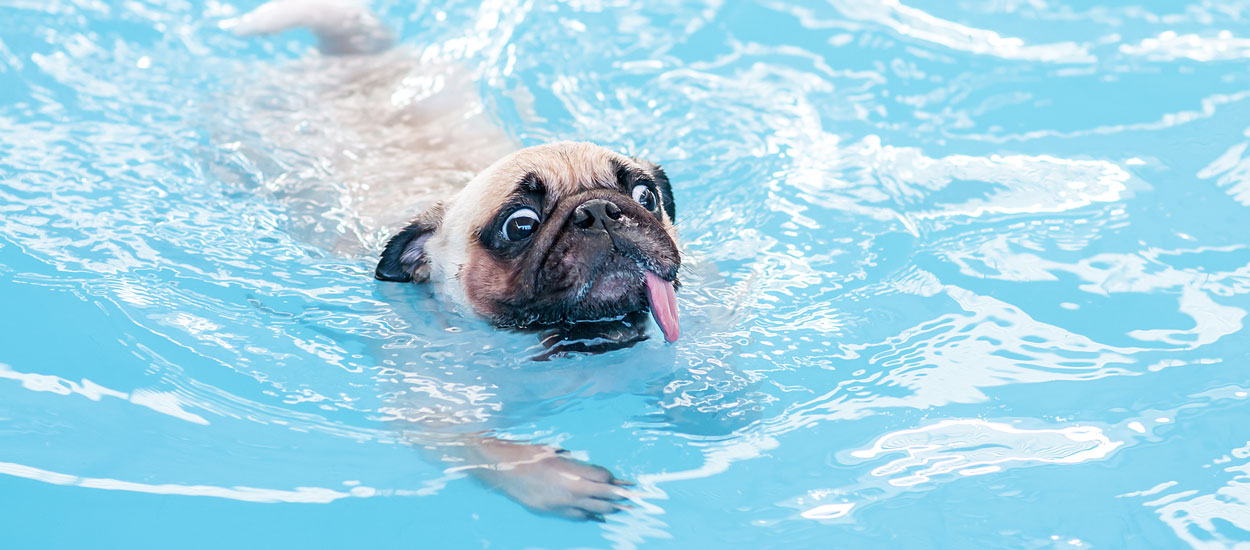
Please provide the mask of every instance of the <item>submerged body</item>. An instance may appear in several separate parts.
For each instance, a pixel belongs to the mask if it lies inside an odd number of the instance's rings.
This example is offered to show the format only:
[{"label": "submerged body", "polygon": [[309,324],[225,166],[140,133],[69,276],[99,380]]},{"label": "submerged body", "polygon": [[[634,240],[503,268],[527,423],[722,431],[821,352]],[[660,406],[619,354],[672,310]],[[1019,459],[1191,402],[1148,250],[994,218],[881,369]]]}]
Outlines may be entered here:
[{"label": "submerged body", "polygon": [[[501,157],[519,149],[519,144],[491,121],[467,69],[451,61],[417,61],[412,52],[397,48],[374,54],[346,56],[312,55],[292,62],[267,66],[264,71],[246,78],[240,94],[228,101],[234,125],[218,130],[215,140],[235,149],[260,171],[268,172],[270,163],[280,163],[275,177],[224,176],[225,181],[257,182],[290,209],[291,231],[302,240],[346,256],[363,256],[375,252],[391,228],[461,189],[465,183]],[[250,150],[247,145],[257,133],[268,146],[264,151]]]},{"label": "submerged body", "polygon": [[[256,112],[256,117],[292,117],[300,123],[263,125],[285,129],[267,137],[315,159],[331,158],[335,165],[293,185],[304,193],[336,195],[340,230],[331,248],[338,251],[367,249],[378,229],[421,212],[387,241],[374,275],[382,281],[430,283],[435,294],[455,311],[503,327],[545,331],[543,359],[569,351],[616,349],[646,339],[639,315],[650,311],[666,341],[679,338],[675,293],[680,258],[675,227],[675,203],[667,177],[658,165],[587,143],[563,142],[522,149],[490,122],[466,72],[452,64],[418,62],[411,52],[388,48],[388,35],[373,16],[353,3],[280,1],[266,4],[230,24],[240,34],[274,33],[293,27],[309,27],[318,37],[323,52],[343,55],[313,57],[285,70],[285,78],[313,81],[319,89],[293,108]],[[502,440],[490,435],[491,419],[420,401],[419,392],[399,392],[390,409],[411,443],[534,510],[574,519],[597,519],[620,508],[622,482],[605,469],[576,460],[554,447]],[[378,360],[395,365],[412,364],[392,352],[379,352]],[[324,216],[309,211],[310,230],[321,229]]]}]

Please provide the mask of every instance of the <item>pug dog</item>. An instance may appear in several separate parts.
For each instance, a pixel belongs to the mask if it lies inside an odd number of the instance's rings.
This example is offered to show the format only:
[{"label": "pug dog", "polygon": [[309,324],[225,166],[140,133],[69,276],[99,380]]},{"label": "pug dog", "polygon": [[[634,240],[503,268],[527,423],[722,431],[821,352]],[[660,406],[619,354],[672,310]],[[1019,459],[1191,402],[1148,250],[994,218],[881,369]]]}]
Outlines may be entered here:
[{"label": "pug dog", "polygon": [[[383,282],[426,284],[456,312],[486,320],[499,328],[540,332],[550,351],[538,359],[548,359],[567,352],[606,350],[625,347],[643,339],[648,311],[666,342],[678,341],[680,331],[675,293],[681,264],[675,220],[675,199],[668,177],[659,165],[589,143],[561,142],[524,148],[506,154],[476,174],[460,190],[416,216],[388,239],[373,274]],[[416,447],[468,474],[535,511],[572,519],[603,520],[603,515],[621,510],[627,484],[603,468],[573,459],[566,451],[549,446],[501,439],[484,433],[462,434],[439,426],[454,424],[452,418],[423,419],[419,436],[409,437]],[[245,36],[276,33],[294,28],[309,28],[316,36],[322,56],[378,56],[392,49],[392,34],[362,4],[341,0],[276,0],[221,25]]]},{"label": "pug dog", "polygon": [[451,199],[420,215],[388,241],[375,271],[378,280],[401,282],[430,282],[437,293],[462,311],[478,315],[503,328],[565,326],[620,318],[649,309],[667,342],[676,341],[680,334],[675,295],[679,258],[675,225],[675,206],[669,181],[660,166],[587,143],[564,142],[526,148],[507,156],[486,169]]}]

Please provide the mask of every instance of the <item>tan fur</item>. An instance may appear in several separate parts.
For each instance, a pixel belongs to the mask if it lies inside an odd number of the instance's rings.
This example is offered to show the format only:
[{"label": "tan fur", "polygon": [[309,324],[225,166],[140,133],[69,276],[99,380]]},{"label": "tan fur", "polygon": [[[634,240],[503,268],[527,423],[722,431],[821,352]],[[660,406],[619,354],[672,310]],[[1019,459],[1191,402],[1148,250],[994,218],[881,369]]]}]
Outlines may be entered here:
[{"label": "tan fur", "polygon": [[[602,188],[615,189],[617,184],[613,161],[628,167],[641,168],[633,159],[597,145],[581,142],[560,142],[521,149],[499,160],[478,175],[449,201],[442,227],[426,246],[435,262],[431,267],[430,279],[438,292],[447,297],[465,313],[491,316],[491,303],[500,296],[506,296],[512,287],[514,274],[483,249],[473,236],[483,227],[488,225],[513,194],[521,181],[529,174],[535,174],[544,184],[549,198],[554,201],[587,189]],[[662,214],[663,227],[676,244],[676,229],[666,214]]]},{"label": "tan fur", "polygon": [[[515,146],[515,141],[489,120],[472,78],[456,63],[445,66],[413,51],[400,48],[372,55],[319,56],[298,64],[287,76],[260,87],[244,105],[268,105],[272,97],[293,92],[303,109],[258,109],[246,117],[257,131],[300,156],[275,165],[299,165],[309,158],[326,159],[335,177],[311,178],[302,172],[273,179],[282,189],[297,181],[302,188],[290,190],[290,200],[315,194],[316,215],[297,215],[293,205],[292,218],[312,220],[310,234],[328,236],[336,249],[347,250],[365,241],[366,229],[411,214],[417,203],[427,207],[472,173]],[[515,151],[481,171],[460,192],[431,209],[390,240],[400,249],[387,248],[377,275],[383,280],[404,281],[402,268],[417,282],[429,277],[437,292],[468,314],[493,315],[488,306],[523,283],[524,273],[484,251],[474,235],[497,214],[527,173],[539,177],[553,200],[590,188],[616,186],[613,162],[637,166],[631,159],[587,143],[560,143]],[[434,404],[411,392],[388,392],[388,416],[412,420],[414,429],[402,429],[404,436],[457,471],[465,471],[531,509],[572,519],[603,521],[603,514],[622,510],[623,482],[604,469],[573,459],[552,447],[500,440],[485,432],[472,433],[448,427],[487,420],[489,408],[452,410],[453,406]],[[364,54],[380,46],[388,32],[360,3],[335,0],[275,0],[234,21],[243,34],[276,32],[299,26],[311,27],[322,45],[340,53]],[[421,363],[395,347],[383,346],[375,350],[384,362],[409,366]],[[663,228],[676,241],[671,219],[661,217]],[[342,236],[323,230],[322,226],[349,227]],[[542,372],[526,368],[526,381]],[[515,384],[500,383],[504,395]]]},{"label": "tan fur", "polygon": [[480,314],[488,317],[496,314],[494,306],[501,298],[511,294],[516,274],[510,266],[497,260],[475,243],[468,255],[469,259],[460,277],[469,304]]},{"label": "tan fur", "polygon": [[517,184],[528,174],[534,174],[545,184],[548,195],[553,201],[586,189],[597,188],[615,188],[616,178],[611,165],[612,160],[627,165],[637,165],[632,160],[620,154],[593,144],[581,142],[562,142],[523,149],[505,158],[486,170],[489,177],[488,185],[476,198],[479,209],[471,225],[477,227],[485,225],[515,190]]}]

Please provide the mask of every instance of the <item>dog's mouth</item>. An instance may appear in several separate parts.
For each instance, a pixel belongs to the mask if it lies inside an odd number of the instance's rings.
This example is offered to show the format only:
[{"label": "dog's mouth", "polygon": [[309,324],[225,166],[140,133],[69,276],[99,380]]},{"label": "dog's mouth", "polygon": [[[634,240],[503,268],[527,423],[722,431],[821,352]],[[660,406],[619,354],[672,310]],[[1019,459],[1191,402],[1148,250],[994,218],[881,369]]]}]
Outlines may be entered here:
[{"label": "dog's mouth", "polygon": [[[631,346],[646,339],[644,327],[648,309],[667,342],[676,342],[680,335],[675,292],[677,280],[669,280],[641,266],[631,270],[619,270],[601,274],[589,283],[576,302],[588,305],[584,311],[569,311],[569,319],[544,329],[542,343],[547,348],[533,359],[543,361],[573,353],[602,353]],[[625,304],[623,312],[613,316],[578,315],[585,312],[604,312],[604,304]]]},{"label": "dog's mouth", "polygon": [[648,304],[653,318],[661,329],[666,341],[675,343],[680,335],[674,281],[664,279],[648,269],[644,274]]},{"label": "dog's mouth", "polygon": [[499,325],[519,328],[570,327],[608,322],[649,312],[668,342],[676,342],[680,336],[680,327],[676,301],[676,266],[651,268],[652,262],[644,262],[616,252],[608,252],[595,266],[588,269],[583,280],[556,293],[546,300],[525,303],[523,307],[508,310],[513,314],[508,317],[495,319]]},{"label": "dog's mouth", "polygon": [[675,294],[676,286],[675,276],[664,277],[649,268],[645,263],[618,256],[607,262],[616,268],[601,270],[598,276],[589,281],[576,299],[576,303],[599,304],[602,309],[626,314],[641,310],[644,305],[660,328],[667,342],[676,342],[681,334]]}]

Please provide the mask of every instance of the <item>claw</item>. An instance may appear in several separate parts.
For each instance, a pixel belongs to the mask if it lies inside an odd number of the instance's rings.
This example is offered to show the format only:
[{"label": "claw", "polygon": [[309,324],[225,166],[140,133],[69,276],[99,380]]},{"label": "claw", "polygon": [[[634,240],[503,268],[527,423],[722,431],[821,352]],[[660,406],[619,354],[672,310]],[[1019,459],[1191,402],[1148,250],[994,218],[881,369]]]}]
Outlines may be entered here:
[{"label": "claw", "polygon": [[623,501],[629,498],[628,494],[623,493],[618,490],[614,490],[614,491],[600,495],[594,495],[589,497],[598,500],[613,502]]}]

